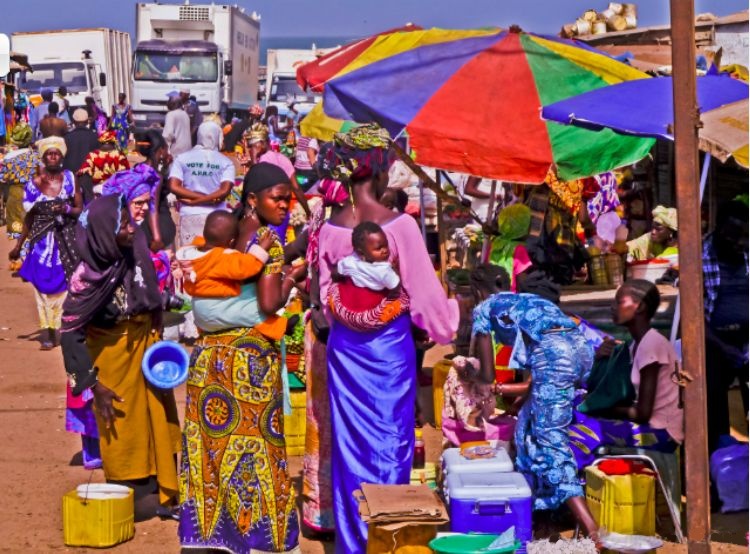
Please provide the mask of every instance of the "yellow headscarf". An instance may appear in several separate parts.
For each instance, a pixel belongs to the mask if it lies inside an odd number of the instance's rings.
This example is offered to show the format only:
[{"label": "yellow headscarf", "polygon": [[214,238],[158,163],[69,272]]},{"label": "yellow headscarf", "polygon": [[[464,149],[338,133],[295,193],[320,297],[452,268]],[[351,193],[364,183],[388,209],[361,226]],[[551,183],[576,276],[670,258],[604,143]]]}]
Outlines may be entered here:
[{"label": "yellow headscarf", "polygon": [[51,136],[40,140],[36,143],[40,156],[44,156],[45,152],[51,149],[56,149],[60,151],[63,156],[65,156],[67,151],[67,147],[63,137]]},{"label": "yellow headscarf", "polygon": [[678,231],[678,221],[676,208],[669,208],[659,205],[652,211],[653,221],[662,225],[674,231]]}]

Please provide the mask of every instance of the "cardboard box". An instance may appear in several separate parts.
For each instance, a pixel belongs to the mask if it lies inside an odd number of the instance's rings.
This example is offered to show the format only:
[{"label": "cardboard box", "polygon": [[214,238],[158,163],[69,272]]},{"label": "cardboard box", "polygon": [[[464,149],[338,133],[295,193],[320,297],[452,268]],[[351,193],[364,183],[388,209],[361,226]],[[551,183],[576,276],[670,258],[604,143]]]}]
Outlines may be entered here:
[{"label": "cardboard box", "polygon": [[438,527],[450,521],[445,507],[436,494],[426,484],[414,485],[382,485],[362,484],[362,489],[354,493],[359,501],[360,516],[368,525],[368,554],[430,554],[429,542],[436,537]]}]

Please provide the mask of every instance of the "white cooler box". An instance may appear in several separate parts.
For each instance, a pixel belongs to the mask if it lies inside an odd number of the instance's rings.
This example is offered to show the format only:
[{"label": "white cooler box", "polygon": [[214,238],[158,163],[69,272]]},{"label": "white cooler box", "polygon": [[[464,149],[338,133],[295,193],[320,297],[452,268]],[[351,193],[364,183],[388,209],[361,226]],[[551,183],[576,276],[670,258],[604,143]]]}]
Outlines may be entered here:
[{"label": "white cooler box", "polygon": [[478,459],[467,459],[461,456],[459,448],[446,449],[443,453],[442,458],[442,468],[444,477],[452,473],[484,473],[491,472],[506,473],[514,471],[514,465],[505,448],[498,447],[494,456],[490,458]]},{"label": "white cooler box", "polygon": [[526,553],[526,543],[532,540],[532,494],[528,483],[522,474],[515,472],[503,472],[492,471],[483,473],[465,472],[452,472],[447,475],[446,484],[446,497],[448,501],[451,531],[462,533],[485,533],[500,534],[515,525],[515,538],[521,542],[519,553]]}]

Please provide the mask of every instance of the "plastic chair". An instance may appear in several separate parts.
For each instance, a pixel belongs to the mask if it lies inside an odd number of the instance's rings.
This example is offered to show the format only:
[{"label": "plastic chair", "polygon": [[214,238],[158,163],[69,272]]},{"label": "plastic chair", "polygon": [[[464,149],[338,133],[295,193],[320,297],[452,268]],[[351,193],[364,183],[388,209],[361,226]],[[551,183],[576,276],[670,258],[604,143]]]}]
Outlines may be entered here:
[{"label": "plastic chair", "polygon": [[653,470],[669,511],[674,528],[675,536],[678,543],[684,543],[684,538],[681,523],[681,475],[679,461],[677,453],[664,453],[652,450],[630,447],[607,446],[597,450],[597,458],[592,465],[595,466],[607,459],[624,459],[640,461]]}]

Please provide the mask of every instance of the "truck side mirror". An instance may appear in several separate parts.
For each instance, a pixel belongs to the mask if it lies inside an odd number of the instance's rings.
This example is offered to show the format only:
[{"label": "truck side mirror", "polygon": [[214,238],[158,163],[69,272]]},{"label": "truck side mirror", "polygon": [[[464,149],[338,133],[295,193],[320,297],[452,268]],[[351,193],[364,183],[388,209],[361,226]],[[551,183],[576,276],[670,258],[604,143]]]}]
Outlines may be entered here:
[{"label": "truck side mirror", "polygon": [[233,71],[233,67],[232,60],[225,60],[224,63],[224,74],[227,76],[231,76]]},{"label": "truck side mirror", "polygon": [[99,75],[99,83],[101,87],[105,87],[107,83],[106,74],[103,72],[102,71]]}]

